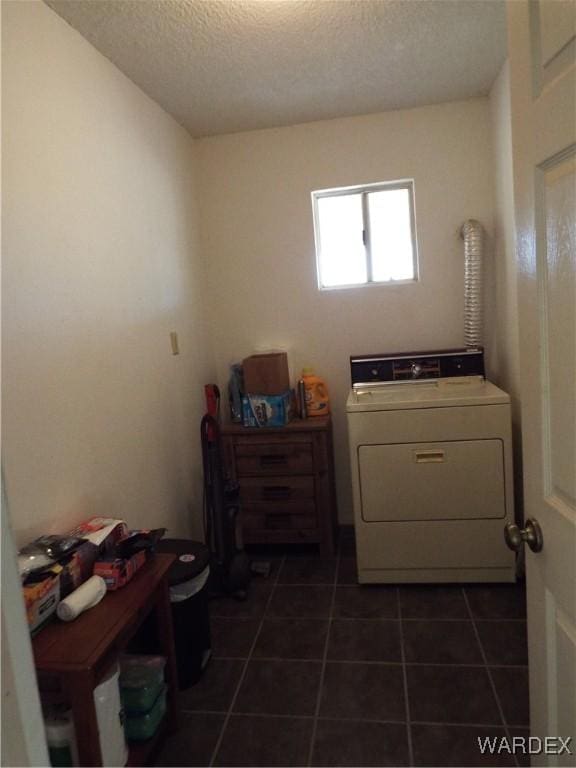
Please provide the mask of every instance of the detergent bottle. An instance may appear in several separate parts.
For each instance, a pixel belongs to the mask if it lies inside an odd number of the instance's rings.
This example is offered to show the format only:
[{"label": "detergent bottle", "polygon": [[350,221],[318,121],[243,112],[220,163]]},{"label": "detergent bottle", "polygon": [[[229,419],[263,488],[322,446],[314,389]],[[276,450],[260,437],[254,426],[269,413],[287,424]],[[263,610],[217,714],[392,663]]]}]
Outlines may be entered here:
[{"label": "detergent bottle", "polygon": [[301,381],[303,381],[305,390],[306,412],[307,417],[322,416],[328,415],[330,411],[329,404],[329,398],[327,386],[323,379],[315,375],[312,368],[306,367],[302,369]]}]

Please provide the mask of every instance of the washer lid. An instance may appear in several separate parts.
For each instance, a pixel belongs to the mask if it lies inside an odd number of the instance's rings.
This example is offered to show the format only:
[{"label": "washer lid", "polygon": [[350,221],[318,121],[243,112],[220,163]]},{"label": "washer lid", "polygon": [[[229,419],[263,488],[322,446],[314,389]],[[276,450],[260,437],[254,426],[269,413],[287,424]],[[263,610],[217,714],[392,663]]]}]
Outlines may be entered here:
[{"label": "washer lid", "polygon": [[510,402],[509,395],[488,381],[479,376],[451,378],[371,386],[351,390],[347,402],[347,412],[353,412],[395,410],[422,408],[506,404]]}]

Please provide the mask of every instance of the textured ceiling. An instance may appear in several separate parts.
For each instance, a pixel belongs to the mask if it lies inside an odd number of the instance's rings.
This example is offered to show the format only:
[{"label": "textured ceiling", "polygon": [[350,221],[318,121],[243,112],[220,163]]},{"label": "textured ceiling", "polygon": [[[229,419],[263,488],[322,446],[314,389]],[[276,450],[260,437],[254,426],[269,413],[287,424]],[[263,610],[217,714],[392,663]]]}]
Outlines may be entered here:
[{"label": "textured ceiling", "polygon": [[455,100],[487,93],[506,55],[504,0],[44,0],[149,95],[177,119],[195,137],[292,124]]}]

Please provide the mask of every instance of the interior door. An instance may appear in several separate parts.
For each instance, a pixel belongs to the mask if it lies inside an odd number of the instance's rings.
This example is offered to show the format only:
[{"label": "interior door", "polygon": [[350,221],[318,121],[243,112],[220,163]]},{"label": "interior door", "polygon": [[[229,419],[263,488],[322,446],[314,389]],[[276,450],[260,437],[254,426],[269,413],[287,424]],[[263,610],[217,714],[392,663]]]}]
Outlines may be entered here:
[{"label": "interior door", "polygon": [[575,214],[576,166],[575,55],[576,3],[571,0],[511,0],[508,4],[508,28],[511,83],[512,125],[522,381],[522,405],[525,517],[537,520],[543,533],[543,550],[537,554],[526,547],[531,713],[531,735],[572,737],[572,755],[532,756],[536,765],[576,765],[576,470],[575,447],[576,417],[576,237]]},{"label": "interior door", "polygon": [[16,553],[9,520],[3,475],[2,471],[0,512],[1,520],[1,580],[2,590],[1,613],[1,635],[2,647],[1,670],[1,728],[2,732],[0,766],[45,766],[50,765],[40,702],[36,681],[30,634],[26,618],[21,582],[16,560]]}]

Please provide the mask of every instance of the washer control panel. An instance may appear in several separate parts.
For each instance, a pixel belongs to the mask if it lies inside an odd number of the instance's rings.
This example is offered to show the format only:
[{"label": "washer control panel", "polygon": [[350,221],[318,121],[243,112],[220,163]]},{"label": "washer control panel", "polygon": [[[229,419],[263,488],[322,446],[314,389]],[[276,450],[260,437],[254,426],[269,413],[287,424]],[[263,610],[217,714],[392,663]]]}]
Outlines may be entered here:
[{"label": "washer control panel", "polygon": [[382,384],[404,381],[417,381],[431,379],[466,376],[484,376],[484,354],[482,349],[457,349],[432,352],[418,352],[398,354],[387,354],[350,357],[352,385]]},{"label": "washer control panel", "polygon": [[392,366],[393,381],[402,380],[427,379],[440,377],[440,366],[438,358],[414,358],[413,359],[393,361]]}]

